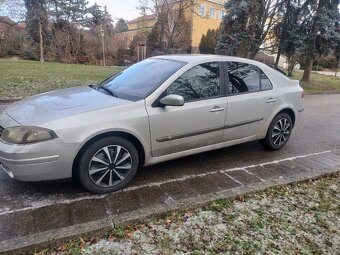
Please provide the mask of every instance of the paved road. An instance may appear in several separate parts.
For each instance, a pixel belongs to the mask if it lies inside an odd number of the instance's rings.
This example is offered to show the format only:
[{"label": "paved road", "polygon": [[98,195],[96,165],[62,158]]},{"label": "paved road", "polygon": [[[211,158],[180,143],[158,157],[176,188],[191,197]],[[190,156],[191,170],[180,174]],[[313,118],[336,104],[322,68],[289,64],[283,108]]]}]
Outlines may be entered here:
[{"label": "paved road", "polygon": [[[122,202],[131,201],[126,206],[136,206],[143,203],[138,197],[138,192],[132,193],[131,191],[145,187],[149,189],[145,192],[151,202],[167,202],[168,197],[166,192],[160,193],[160,184],[166,183],[172,191],[178,189],[178,193],[189,193],[193,190],[202,189],[196,193],[204,192],[204,187],[208,188],[214,185],[211,180],[205,183],[204,175],[225,169],[240,168],[251,165],[258,165],[249,172],[265,171],[260,164],[267,162],[273,162],[287,158],[340,149],[340,94],[326,95],[305,96],[305,112],[294,130],[290,140],[283,150],[276,152],[270,152],[265,150],[256,142],[249,143],[200,154],[141,169],[132,184],[124,192],[115,194],[112,198],[104,196],[92,196],[75,184],[69,183],[17,183],[0,171],[0,221],[8,220],[12,228],[25,228],[20,223],[20,212],[32,224],[31,230],[35,226],[37,219],[42,220],[39,229],[48,230],[43,225],[48,225],[50,218],[44,218],[49,214],[54,215],[57,224],[59,220],[58,215],[65,221],[69,216],[68,223],[63,222],[65,226],[77,223],[82,213],[84,217],[81,222],[86,222],[86,217],[92,218],[88,211],[93,210],[93,214],[98,214],[97,210],[92,209],[96,206],[100,207],[104,204],[109,204],[116,209],[123,205],[113,199],[118,199]],[[189,186],[176,185],[176,180],[189,180],[192,176],[199,177],[199,180],[191,181]],[[38,218],[34,217],[34,209],[48,208]],[[230,171],[227,182],[235,179]],[[87,201],[95,199],[95,204],[89,205]],[[4,232],[0,237],[7,239]],[[0,226],[5,227],[4,222],[0,222]],[[66,216],[61,214],[68,212]],[[11,221],[17,221],[14,225]],[[218,176],[216,182],[220,181]],[[236,176],[238,179],[243,176]],[[326,159],[321,157],[321,161]],[[237,185],[233,181],[232,185]],[[334,162],[325,160],[329,163]],[[314,168],[319,166],[315,164]]]}]

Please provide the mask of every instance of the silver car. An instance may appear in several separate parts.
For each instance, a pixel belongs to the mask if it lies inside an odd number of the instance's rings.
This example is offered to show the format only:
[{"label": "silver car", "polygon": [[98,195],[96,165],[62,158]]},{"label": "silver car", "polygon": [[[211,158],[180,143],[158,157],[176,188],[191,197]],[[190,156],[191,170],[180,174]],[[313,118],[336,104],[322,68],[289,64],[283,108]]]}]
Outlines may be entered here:
[{"label": "silver car", "polygon": [[205,55],[178,55],[153,57],[134,65],[96,85],[79,87],[50,92],[27,98],[10,106],[0,115],[0,166],[10,177],[20,181],[36,181],[75,178],[88,190],[95,193],[106,193],[121,189],[131,181],[140,167],[152,165],[157,163],[211,150],[255,140],[259,141],[270,150],[279,150],[286,144],[303,108],[303,91],[298,81],[291,80],[279,72],[259,62],[233,57]]}]

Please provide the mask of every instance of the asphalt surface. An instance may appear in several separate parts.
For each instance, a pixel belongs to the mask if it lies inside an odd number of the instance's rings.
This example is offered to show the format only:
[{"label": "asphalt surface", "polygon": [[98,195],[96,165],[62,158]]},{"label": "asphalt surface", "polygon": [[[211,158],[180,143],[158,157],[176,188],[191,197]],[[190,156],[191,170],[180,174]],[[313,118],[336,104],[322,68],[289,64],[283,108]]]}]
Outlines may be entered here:
[{"label": "asphalt surface", "polygon": [[[283,149],[277,152],[272,152],[264,150],[257,142],[253,142],[200,154],[159,164],[154,166],[141,169],[134,180],[128,187],[140,186],[162,181],[173,178],[177,179],[188,175],[206,173],[204,172],[228,168],[241,167],[245,165],[258,164],[290,157],[340,148],[340,94],[334,94],[332,95],[314,95],[305,97],[305,110],[299,122],[294,129],[289,142]],[[63,182],[51,183],[23,183],[17,182],[11,179],[4,173],[0,171],[0,214],[15,210],[20,210],[21,208],[47,205],[61,201],[78,199],[91,195],[74,183]],[[0,108],[1,111],[6,107],[2,105]]]}]

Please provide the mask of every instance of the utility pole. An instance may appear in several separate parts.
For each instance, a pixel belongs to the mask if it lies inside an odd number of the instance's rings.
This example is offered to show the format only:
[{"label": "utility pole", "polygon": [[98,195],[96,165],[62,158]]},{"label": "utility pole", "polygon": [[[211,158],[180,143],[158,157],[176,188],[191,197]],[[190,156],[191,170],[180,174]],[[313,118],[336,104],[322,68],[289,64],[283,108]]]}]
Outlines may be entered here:
[{"label": "utility pole", "polygon": [[42,28],[40,20],[39,22],[39,29],[40,45],[40,62],[44,62],[44,52],[43,45],[43,41]]}]

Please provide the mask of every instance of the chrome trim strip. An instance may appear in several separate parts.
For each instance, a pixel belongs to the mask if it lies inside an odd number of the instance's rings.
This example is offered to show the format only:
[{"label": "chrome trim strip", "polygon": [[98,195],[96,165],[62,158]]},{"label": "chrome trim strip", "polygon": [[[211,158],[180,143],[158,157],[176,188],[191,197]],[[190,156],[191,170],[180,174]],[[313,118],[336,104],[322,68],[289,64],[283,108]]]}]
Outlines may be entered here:
[{"label": "chrome trim strip", "polygon": [[158,138],[155,140],[158,142],[165,142],[169,141],[174,140],[185,138],[195,136],[218,131],[222,130],[227,129],[233,128],[245,125],[261,121],[265,118],[259,118],[261,119],[257,119],[245,122],[235,124],[231,125],[226,125],[221,127],[197,131],[184,134],[170,136]]}]

